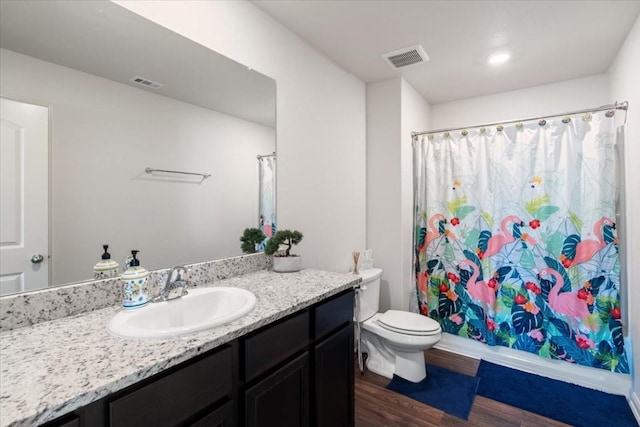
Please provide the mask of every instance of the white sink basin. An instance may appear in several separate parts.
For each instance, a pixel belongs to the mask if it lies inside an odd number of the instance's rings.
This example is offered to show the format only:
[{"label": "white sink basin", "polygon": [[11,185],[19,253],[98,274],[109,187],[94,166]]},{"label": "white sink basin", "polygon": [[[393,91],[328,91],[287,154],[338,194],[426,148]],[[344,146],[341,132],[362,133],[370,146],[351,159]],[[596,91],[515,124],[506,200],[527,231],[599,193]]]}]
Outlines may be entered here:
[{"label": "white sink basin", "polygon": [[165,302],[151,303],[147,306],[131,310],[124,310],[116,314],[110,321],[108,325],[108,330],[115,335],[134,338],[163,338],[189,334],[225,324],[241,317],[248,313],[254,308],[256,301],[255,295],[249,291],[240,288],[222,287],[203,288],[189,289],[186,296]]}]

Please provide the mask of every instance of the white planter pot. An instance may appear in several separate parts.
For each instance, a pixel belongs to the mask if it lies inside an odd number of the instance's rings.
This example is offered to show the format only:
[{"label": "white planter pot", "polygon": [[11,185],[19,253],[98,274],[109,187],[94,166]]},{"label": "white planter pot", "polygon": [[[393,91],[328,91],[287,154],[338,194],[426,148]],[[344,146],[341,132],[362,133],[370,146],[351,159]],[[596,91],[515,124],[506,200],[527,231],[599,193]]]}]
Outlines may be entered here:
[{"label": "white planter pot", "polygon": [[295,255],[297,256],[282,257],[274,256],[272,257],[273,263],[273,271],[281,273],[296,272],[301,270],[301,256]]}]

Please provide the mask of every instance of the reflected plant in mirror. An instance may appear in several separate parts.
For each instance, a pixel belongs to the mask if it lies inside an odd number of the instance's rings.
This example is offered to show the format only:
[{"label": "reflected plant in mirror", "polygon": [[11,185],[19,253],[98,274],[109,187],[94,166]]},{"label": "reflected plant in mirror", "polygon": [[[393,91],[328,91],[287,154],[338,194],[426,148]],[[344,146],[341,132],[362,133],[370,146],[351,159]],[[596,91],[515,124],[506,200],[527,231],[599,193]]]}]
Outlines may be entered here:
[{"label": "reflected plant in mirror", "polygon": [[[145,255],[145,267],[150,270],[241,255],[236,240],[249,223],[256,226],[275,221],[275,81],[109,1],[31,1],[0,2],[0,94],[2,98],[1,191],[0,296],[92,279],[105,251],[99,249],[107,241],[111,261],[121,264],[131,247],[139,248]],[[145,168],[211,175],[207,180],[198,175],[155,172],[147,174]],[[261,174],[260,158],[269,158],[273,167],[268,174]],[[272,194],[270,203],[263,202],[264,195]]]},{"label": "reflected plant in mirror", "polygon": [[240,237],[241,245],[241,249],[243,253],[250,254],[258,252],[260,248],[261,243],[265,240],[266,236],[261,229],[257,228],[249,228],[245,229],[241,238]]}]

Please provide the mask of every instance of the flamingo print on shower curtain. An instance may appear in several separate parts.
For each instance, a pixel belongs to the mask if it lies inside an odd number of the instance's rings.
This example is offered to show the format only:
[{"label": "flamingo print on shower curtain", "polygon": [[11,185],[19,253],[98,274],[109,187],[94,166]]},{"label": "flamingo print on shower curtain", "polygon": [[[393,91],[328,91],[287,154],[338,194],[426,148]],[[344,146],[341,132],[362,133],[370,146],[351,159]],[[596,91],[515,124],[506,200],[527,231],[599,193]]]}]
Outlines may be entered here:
[{"label": "flamingo print on shower curtain", "polygon": [[276,230],[276,158],[275,153],[272,155],[258,156],[259,174],[259,227],[266,236],[259,246],[259,250],[263,251],[270,237],[275,234]]},{"label": "flamingo print on shower curtain", "polygon": [[617,231],[615,221],[615,121],[613,112],[601,112],[426,135],[414,136],[415,267],[418,302],[421,313],[440,321],[443,331],[493,345],[501,345],[551,358],[622,373],[630,372],[620,321],[620,272]]}]

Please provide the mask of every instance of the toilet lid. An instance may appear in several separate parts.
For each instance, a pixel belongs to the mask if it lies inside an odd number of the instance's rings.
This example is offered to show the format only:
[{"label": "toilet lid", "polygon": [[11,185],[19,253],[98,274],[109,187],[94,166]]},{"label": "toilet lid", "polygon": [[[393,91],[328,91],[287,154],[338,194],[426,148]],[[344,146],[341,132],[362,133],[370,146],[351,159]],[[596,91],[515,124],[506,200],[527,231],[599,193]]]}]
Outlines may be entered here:
[{"label": "toilet lid", "polygon": [[381,315],[378,320],[381,325],[382,326],[390,330],[401,333],[405,333],[415,335],[430,335],[442,332],[439,323],[431,318],[414,313],[395,310],[389,310]]}]

